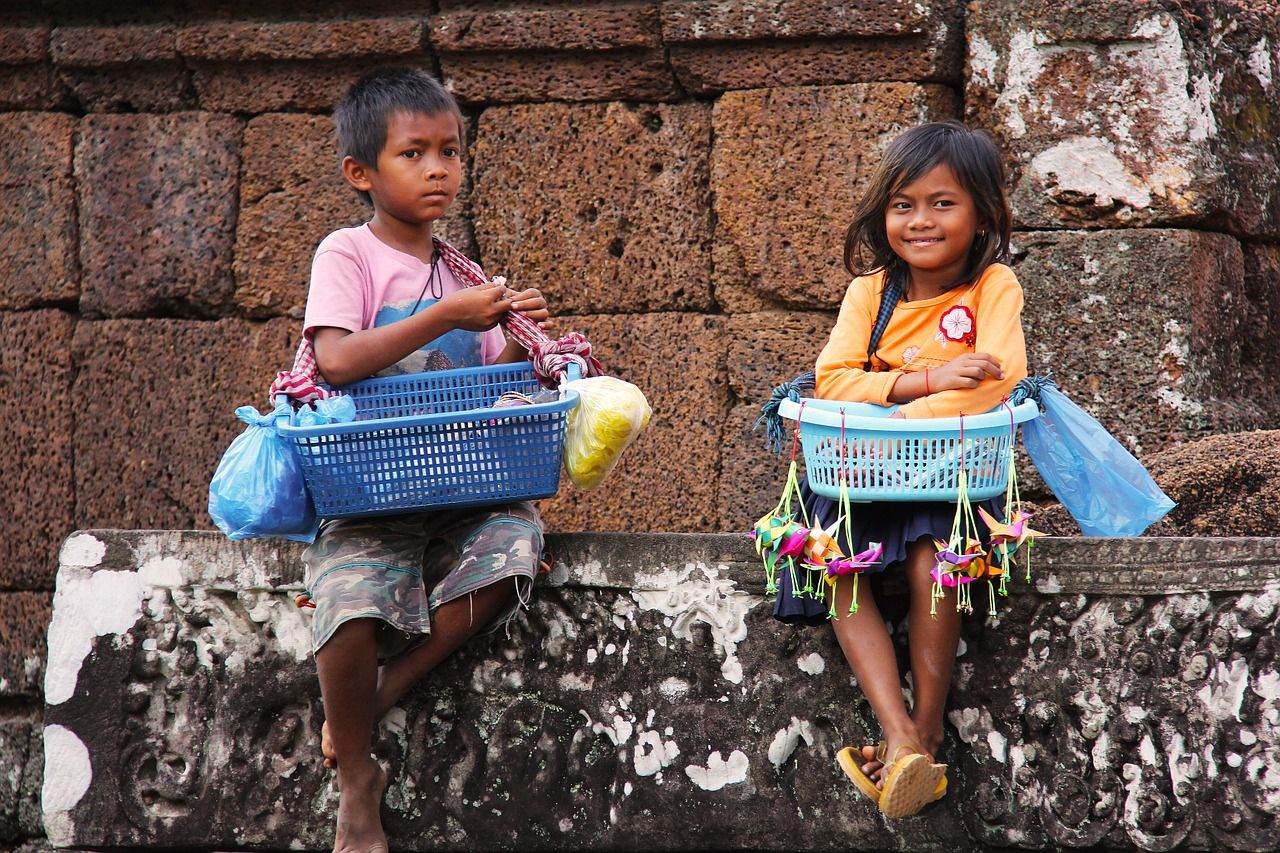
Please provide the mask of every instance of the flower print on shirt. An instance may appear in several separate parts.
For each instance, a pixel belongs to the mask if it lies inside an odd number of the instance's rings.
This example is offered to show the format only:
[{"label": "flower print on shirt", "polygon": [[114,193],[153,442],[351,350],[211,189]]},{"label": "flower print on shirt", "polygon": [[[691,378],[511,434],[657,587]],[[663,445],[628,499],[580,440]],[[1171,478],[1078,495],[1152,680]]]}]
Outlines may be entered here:
[{"label": "flower print on shirt", "polygon": [[973,346],[976,340],[976,325],[972,311],[966,305],[956,305],[944,313],[939,323],[940,336],[946,341],[961,342],[968,346]]},{"label": "flower print on shirt", "polygon": [[909,346],[903,351],[902,356],[904,365],[912,363],[919,354],[920,350],[919,346]]}]

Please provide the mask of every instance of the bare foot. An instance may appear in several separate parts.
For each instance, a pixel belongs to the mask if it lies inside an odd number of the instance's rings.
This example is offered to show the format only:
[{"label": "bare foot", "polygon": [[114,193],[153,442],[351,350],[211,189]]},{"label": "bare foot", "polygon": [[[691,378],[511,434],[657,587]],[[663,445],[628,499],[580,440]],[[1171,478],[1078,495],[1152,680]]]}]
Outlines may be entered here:
[{"label": "bare foot", "polygon": [[943,742],[944,735],[942,719],[926,722],[916,721],[916,726],[920,736],[919,746],[930,756],[931,760],[937,761],[937,753]]},{"label": "bare foot", "polygon": [[344,765],[339,774],[340,799],[333,851],[337,853],[389,853],[388,843],[380,822],[380,804],[388,781],[385,773],[377,762],[370,758],[355,768]]},{"label": "bare foot", "polygon": [[323,766],[332,769],[337,767],[336,753],[334,749],[330,735],[328,723],[325,721],[322,726],[321,737],[321,750],[323,757]]}]

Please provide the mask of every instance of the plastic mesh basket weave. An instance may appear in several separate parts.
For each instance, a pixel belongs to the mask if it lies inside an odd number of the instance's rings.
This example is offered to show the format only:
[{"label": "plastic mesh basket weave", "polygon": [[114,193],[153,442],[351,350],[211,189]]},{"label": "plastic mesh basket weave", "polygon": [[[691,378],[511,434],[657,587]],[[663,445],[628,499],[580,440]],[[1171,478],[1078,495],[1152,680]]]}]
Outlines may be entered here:
[{"label": "plastic mesh basket weave", "polygon": [[784,399],[778,413],[792,421],[799,419],[800,437],[809,484],[814,492],[834,500],[839,498],[841,470],[847,472],[851,501],[955,501],[958,497],[958,477],[963,459],[969,495],[972,500],[985,500],[1002,494],[1007,486],[1008,464],[1017,425],[1039,416],[1037,403],[1029,400],[1011,409],[1002,406],[987,413],[963,417],[963,447],[960,436],[961,418],[890,419],[894,407],[806,398],[800,403]]},{"label": "plastic mesh basket weave", "polygon": [[450,370],[371,379],[337,389],[353,398],[358,413],[356,422],[309,427],[293,426],[284,418],[277,423],[279,433],[295,444],[318,516],[327,518],[401,513],[433,508],[473,506],[550,497],[558,489],[568,411],[578,404],[578,395],[570,390],[558,401],[536,405],[490,408],[508,390],[534,394],[540,388],[528,363]]}]

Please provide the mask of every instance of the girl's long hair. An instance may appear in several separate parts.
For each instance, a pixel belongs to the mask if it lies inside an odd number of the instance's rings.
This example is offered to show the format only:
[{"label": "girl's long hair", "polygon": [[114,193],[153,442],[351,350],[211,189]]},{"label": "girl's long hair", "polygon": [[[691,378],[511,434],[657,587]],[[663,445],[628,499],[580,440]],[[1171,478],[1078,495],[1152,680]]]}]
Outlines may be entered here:
[{"label": "girl's long hair", "polygon": [[887,281],[897,281],[905,289],[908,266],[890,247],[885,226],[885,214],[892,196],[939,164],[948,165],[962,186],[973,198],[982,235],[975,235],[964,274],[952,286],[975,281],[992,263],[1009,261],[1012,218],[1004,188],[1004,170],[994,140],[984,131],[970,129],[957,120],[924,124],[906,131],[891,142],[858,205],[846,235],[844,251],[844,265],[855,277],[884,270]]}]

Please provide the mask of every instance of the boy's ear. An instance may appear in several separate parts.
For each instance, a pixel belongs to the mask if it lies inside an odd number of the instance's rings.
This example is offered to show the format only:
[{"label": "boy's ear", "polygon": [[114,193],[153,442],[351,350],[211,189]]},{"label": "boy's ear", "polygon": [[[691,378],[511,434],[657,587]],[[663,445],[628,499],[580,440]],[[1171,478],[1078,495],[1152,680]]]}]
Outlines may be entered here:
[{"label": "boy's ear", "polygon": [[373,169],[348,155],[343,158],[341,167],[345,180],[356,190],[363,192],[369,192],[372,186],[368,175]]}]

